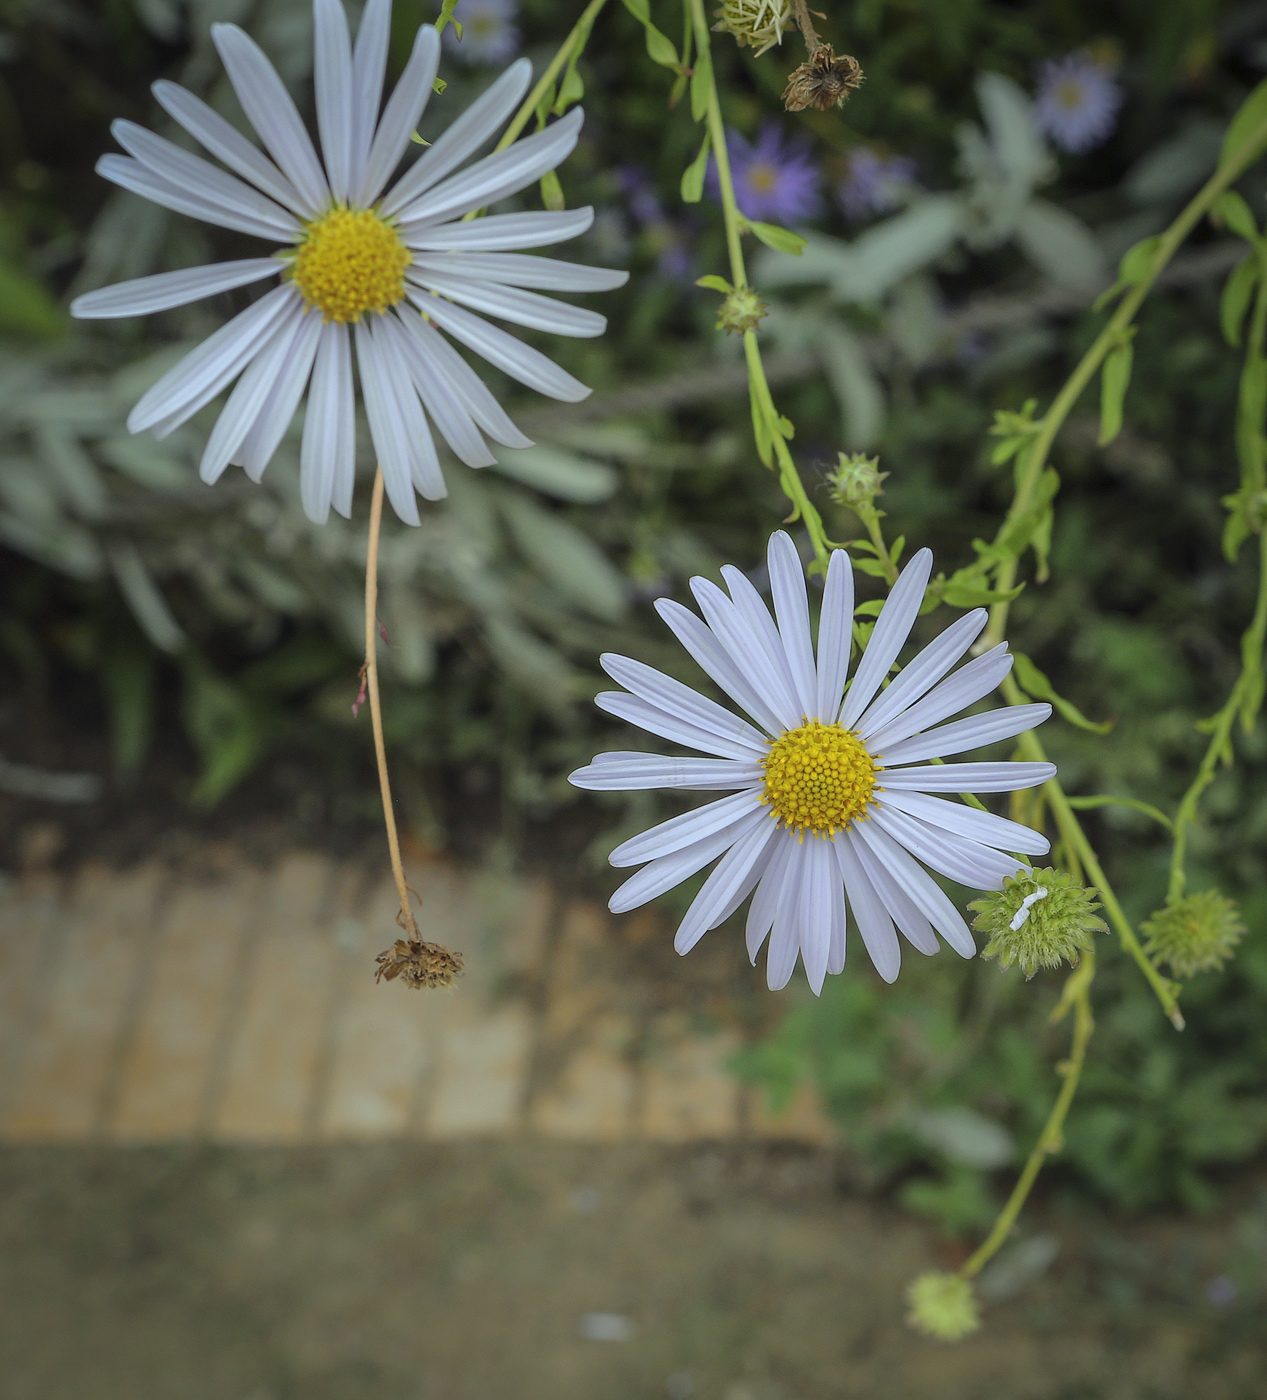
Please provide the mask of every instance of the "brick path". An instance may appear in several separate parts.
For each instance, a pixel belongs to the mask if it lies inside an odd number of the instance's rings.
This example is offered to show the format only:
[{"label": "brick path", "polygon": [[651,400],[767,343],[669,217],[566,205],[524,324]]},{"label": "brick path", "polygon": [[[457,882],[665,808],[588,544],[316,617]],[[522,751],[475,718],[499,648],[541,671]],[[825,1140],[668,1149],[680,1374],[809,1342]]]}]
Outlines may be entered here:
[{"label": "brick path", "polygon": [[372,981],[373,956],[392,940],[395,888],[361,868],[298,852],[263,872],[228,856],[211,857],[198,875],[151,864],[120,873],[89,865],[70,878],[27,875],[0,888],[0,1141],[141,1143],[198,1139],[246,1143],[294,1143],[404,1136],[444,1139],[524,1132],[580,1140],[723,1138],[747,1133],[822,1142],[829,1132],[808,1098],[773,1123],[724,1066],[738,1044],[732,1033],[692,1033],[679,1014],[663,1012],[637,1041],[614,985],[606,912],[586,902],[565,900],[540,883],[429,864],[413,874],[423,934],[465,953],[467,971],[452,991],[427,993]]}]

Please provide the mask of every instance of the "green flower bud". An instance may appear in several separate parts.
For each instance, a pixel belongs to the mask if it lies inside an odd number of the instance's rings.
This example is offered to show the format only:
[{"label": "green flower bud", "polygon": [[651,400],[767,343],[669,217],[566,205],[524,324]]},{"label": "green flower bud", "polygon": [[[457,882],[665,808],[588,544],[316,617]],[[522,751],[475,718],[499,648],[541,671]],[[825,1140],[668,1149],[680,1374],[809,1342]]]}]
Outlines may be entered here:
[{"label": "green flower bud", "polygon": [[730,32],[740,46],[749,46],[755,49],[758,57],[776,44],[781,44],[784,30],[793,20],[793,0],[724,0],[714,14],[719,22],[713,26],[714,30]]},{"label": "green flower bud", "polygon": [[878,458],[869,458],[863,453],[848,454],[838,453],[838,468],[828,474],[827,479],[830,493],[837,502],[856,511],[869,509],[877,496],[884,494],[881,485],[889,473],[878,471]]},{"label": "green flower bud", "polygon": [[1146,939],[1145,951],[1154,962],[1166,965],[1176,978],[1186,979],[1199,972],[1220,969],[1246,932],[1235,901],[1224,897],[1215,888],[1171,902],[1152,915],[1140,928]]},{"label": "green flower bud", "polygon": [[907,1300],[911,1308],[906,1319],[910,1326],[926,1335],[945,1341],[957,1341],[980,1327],[979,1309],[971,1283],[959,1275],[941,1272],[928,1272],[917,1277],[907,1289]]},{"label": "green flower bud", "polygon": [[753,287],[734,287],[729,291],[720,307],[716,328],[740,334],[755,328],[767,313],[767,306]]},{"label": "green flower bud", "polygon": [[1049,868],[1026,871],[1004,879],[1004,887],[967,906],[978,912],[972,927],[990,936],[982,957],[998,957],[1002,969],[1018,964],[1028,980],[1041,968],[1055,968],[1066,962],[1077,967],[1080,952],[1092,950],[1092,933],[1107,931],[1105,923],[1092,912],[1101,906],[1092,899],[1096,890],[1084,888],[1065,872]]}]

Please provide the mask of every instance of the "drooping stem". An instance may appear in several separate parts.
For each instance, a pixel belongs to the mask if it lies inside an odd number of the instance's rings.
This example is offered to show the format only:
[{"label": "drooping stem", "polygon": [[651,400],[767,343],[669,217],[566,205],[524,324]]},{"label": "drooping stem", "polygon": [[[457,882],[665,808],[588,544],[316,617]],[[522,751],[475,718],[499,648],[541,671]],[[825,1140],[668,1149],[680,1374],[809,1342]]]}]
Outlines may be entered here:
[{"label": "drooping stem", "polygon": [[378,624],[377,613],[379,545],[385,485],[381,468],[377,468],[372,492],[368,536],[365,593],[365,677],[371,716],[376,760],[391,863],[400,901],[399,923],[412,940],[421,940],[413,913],[402,861],[387,764],[378,679],[377,658]]},{"label": "drooping stem", "polygon": [[793,0],[793,9],[795,18],[809,53],[811,57],[822,46],[822,42],[813,25],[808,8],[807,0]]}]

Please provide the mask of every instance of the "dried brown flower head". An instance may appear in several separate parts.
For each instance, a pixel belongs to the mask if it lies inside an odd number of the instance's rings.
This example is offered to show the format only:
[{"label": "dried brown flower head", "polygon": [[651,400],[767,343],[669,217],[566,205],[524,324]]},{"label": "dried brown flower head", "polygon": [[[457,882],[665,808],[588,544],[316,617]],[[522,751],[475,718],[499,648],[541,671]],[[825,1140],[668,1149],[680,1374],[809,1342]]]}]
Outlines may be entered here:
[{"label": "dried brown flower head", "polygon": [[822,44],[790,75],[783,97],[785,109],[789,111],[801,111],[808,107],[823,111],[842,104],[863,80],[862,70],[856,59],[847,54],[837,57],[829,44]]},{"label": "dried brown flower head", "polygon": [[462,954],[453,952],[443,946],[412,938],[396,940],[392,948],[378,955],[376,959],[378,966],[375,976],[376,981],[401,979],[405,984],[415,989],[426,988],[430,989],[449,986],[463,969]]}]

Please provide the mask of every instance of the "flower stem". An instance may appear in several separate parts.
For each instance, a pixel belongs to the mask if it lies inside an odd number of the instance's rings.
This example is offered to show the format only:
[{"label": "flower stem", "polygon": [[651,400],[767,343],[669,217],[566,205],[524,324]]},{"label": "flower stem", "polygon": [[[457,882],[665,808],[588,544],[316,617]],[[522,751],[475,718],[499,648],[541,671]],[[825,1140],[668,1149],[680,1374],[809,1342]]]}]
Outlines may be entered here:
[{"label": "flower stem", "polygon": [[1072,1006],[1075,1015],[1069,1059],[1057,1067],[1064,1080],[1059,1095],[1015,1185],[987,1238],[959,1270],[961,1278],[972,1280],[1004,1243],[1031,1190],[1046,1157],[1063,1148],[1063,1125],[1076,1092],[1085,1058],[1086,1048],[1095,1027],[1089,1000],[1089,988],[1095,974],[1095,955],[1089,951],[1083,955],[1078,966],[1070,975],[1051,1019],[1058,1022]]},{"label": "flower stem", "polygon": [[822,46],[822,42],[813,25],[808,8],[807,0],[793,0],[793,7],[794,15],[807,49],[811,57]]},{"label": "flower stem", "polygon": [[386,758],[377,667],[377,634],[378,558],[385,485],[381,468],[377,468],[372,492],[368,535],[365,595],[365,675],[371,714],[377,768],[392,868],[400,900],[398,922],[412,940],[421,940],[412,909],[402,862]]},{"label": "flower stem", "polygon": [[501,151],[510,145],[519,136],[539,104],[564,67],[569,62],[578,43],[583,46],[597,16],[607,0],[591,0],[561,45],[496,145],[495,151]]}]

